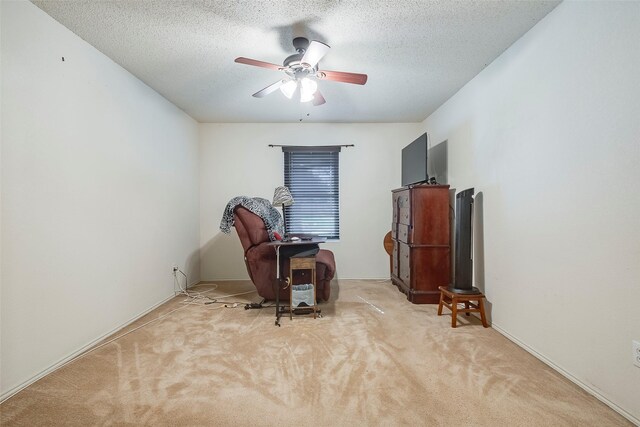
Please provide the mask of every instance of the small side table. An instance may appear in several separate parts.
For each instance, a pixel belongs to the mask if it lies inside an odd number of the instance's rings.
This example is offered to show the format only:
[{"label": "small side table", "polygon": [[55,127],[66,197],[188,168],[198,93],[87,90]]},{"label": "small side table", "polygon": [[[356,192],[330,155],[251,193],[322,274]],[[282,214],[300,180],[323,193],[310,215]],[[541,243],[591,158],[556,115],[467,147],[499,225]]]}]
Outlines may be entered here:
[{"label": "small side table", "polygon": [[[284,246],[300,246],[301,248],[307,245],[315,245],[326,242],[326,238],[322,237],[315,237],[309,240],[308,239],[295,241],[273,241],[267,244],[275,248],[276,256],[276,276],[274,286],[275,294],[276,310],[275,317],[276,315],[275,325],[280,327],[280,318],[282,313],[286,311],[286,307],[282,307],[280,304],[280,295],[281,283],[285,281],[281,276],[282,272],[280,270],[280,248]],[[314,275],[314,291],[315,289],[315,273]],[[320,310],[316,308],[316,313],[320,313]],[[317,306],[317,299],[316,301],[315,300]]]},{"label": "small side table", "polygon": [[[445,286],[439,286],[440,293],[440,297],[438,309],[438,316],[442,315],[442,309],[443,305],[452,311],[452,320],[451,324],[452,328],[456,328],[457,316],[458,312],[464,313],[468,316],[472,312],[476,312],[480,313],[482,324],[486,329],[488,326],[486,319],[483,301],[485,297],[482,293],[474,294],[460,294],[452,292]],[[463,309],[458,307],[458,303],[465,303],[465,308]]]},{"label": "small side table", "polygon": [[310,307],[304,307],[304,309],[312,309],[314,320],[317,316],[316,282],[316,265],[315,256],[309,257],[293,257],[289,258],[290,266],[289,276],[290,280],[290,292],[289,309],[290,319],[292,319],[294,311],[302,309],[298,307],[293,307],[293,299],[294,271],[301,270],[309,270],[311,279],[310,281],[313,286],[313,305]]}]

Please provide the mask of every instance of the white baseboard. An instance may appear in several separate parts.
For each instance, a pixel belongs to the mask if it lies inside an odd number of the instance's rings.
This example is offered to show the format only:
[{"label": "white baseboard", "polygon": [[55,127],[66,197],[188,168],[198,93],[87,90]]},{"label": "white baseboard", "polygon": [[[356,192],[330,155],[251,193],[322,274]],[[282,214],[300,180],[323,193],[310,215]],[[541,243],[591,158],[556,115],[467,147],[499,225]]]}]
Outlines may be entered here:
[{"label": "white baseboard", "polygon": [[77,350],[73,352],[39,373],[24,382],[0,395],[0,403],[1,403],[18,393],[25,388],[61,367],[73,359],[79,356],[97,344],[101,341],[119,331],[163,304],[175,297],[174,293],[163,300],[157,303],[148,309],[130,319],[123,324],[104,334]]},{"label": "white baseboard", "polygon": [[577,385],[588,393],[592,395],[602,402],[637,426],[640,426],[640,420],[602,395],[599,391],[584,383],[573,375],[556,364],[543,355],[538,352],[507,332],[499,326],[492,322],[491,327],[504,336],[559,373],[569,380]]}]

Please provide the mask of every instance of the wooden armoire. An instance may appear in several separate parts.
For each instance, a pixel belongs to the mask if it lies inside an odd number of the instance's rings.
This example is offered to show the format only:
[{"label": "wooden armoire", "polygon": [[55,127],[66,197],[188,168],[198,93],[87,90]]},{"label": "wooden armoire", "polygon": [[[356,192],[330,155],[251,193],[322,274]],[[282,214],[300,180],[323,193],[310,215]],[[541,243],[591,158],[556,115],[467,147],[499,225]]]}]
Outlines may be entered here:
[{"label": "wooden armoire", "polygon": [[451,284],[450,216],[449,185],[415,185],[392,191],[393,209],[392,237],[393,243],[391,281],[406,295],[408,300],[416,304],[436,304],[440,301],[438,286]]}]

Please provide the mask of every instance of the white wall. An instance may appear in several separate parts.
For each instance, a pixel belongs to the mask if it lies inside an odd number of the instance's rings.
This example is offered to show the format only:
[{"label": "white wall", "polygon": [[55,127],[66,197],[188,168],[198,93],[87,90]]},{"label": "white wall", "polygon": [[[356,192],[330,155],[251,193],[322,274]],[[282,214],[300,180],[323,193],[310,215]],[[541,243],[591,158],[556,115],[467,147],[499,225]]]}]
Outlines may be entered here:
[{"label": "white wall", "polygon": [[492,308],[492,324],[637,421],[640,417],[640,369],[632,366],[631,339],[640,340],[640,199],[637,188],[640,177],[640,2],[564,2],[433,114],[423,123],[434,141],[449,140],[449,181],[459,190],[473,186],[480,194],[484,252],[476,252],[477,284],[484,288]]},{"label": "white wall", "polygon": [[1,392],[5,396],[94,340],[120,326],[173,294],[172,263],[185,267],[194,281],[198,281],[198,123],[29,2],[2,2],[1,40],[2,118],[1,225],[2,229]]},{"label": "white wall", "polygon": [[280,148],[269,148],[267,144],[296,145],[328,145],[355,144],[354,148],[343,148],[340,154],[340,241],[323,244],[335,254],[338,278],[389,278],[389,259],[383,247],[383,237],[391,228],[391,189],[400,187],[400,149],[419,135],[419,124],[321,124],[297,123],[293,124],[200,124],[200,136],[201,276],[203,280],[248,279],[241,246],[235,230],[226,236],[218,229],[226,203],[235,196],[242,195],[272,199],[275,187],[283,184],[283,154]]},{"label": "white wall", "polygon": [[[3,319],[2,314],[2,261],[2,217],[2,192],[0,192],[0,323]],[[2,164],[2,131],[3,127],[2,125],[3,121],[2,117],[2,101],[3,97],[2,84],[2,56],[0,53],[0,167]],[[2,328],[0,324],[0,390],[2,386],[3,381],[2,374]],[[2,2],[0,2],[0,51],[1,53],[3,27],[2,22]],[[0,169],[0,190],[2,189],[2,179],[1,166]],[[1,390],[0,395],[2,394]]]}]

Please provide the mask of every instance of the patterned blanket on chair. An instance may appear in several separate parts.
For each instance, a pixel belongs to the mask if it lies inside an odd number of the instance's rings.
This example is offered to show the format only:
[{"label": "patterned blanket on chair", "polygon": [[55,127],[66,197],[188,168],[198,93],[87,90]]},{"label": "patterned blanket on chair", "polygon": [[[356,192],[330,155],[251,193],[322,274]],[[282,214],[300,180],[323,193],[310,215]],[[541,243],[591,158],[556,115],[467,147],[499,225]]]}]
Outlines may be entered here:
[{"label": "patterned blanket on chair", "polygon": [[220,224],[220,230],[227,234],[231,232],[231,227],[234,223],[233,216],[233,212],[236,206],[240,205],[262,218],[271,241],[276,240],[273,233],[278,232],[281,236],[284,235],[284,228],[282,216],[278,210],[272,206],[268,200],[257,197],[252,198],[244,196],[238,196],[231,199],[226,206]]}]

